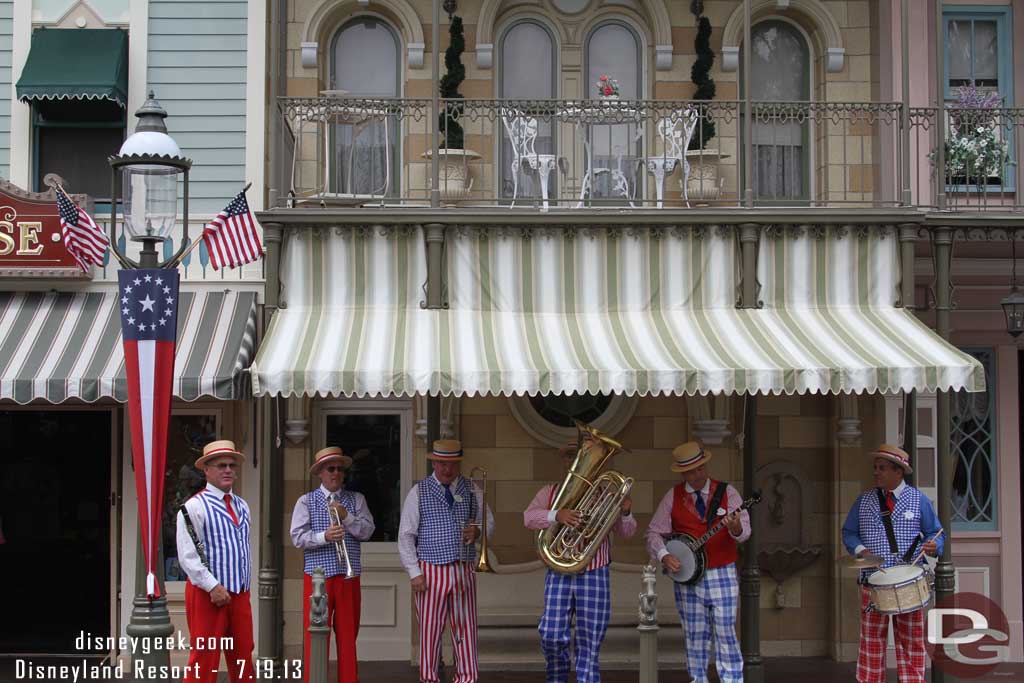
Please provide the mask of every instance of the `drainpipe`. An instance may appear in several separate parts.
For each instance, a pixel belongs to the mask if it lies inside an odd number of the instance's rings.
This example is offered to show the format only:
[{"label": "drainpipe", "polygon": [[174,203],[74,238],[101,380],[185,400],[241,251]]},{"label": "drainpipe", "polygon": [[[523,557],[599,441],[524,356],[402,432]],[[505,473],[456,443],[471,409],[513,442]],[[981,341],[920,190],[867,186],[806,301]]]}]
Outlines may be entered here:
[{"label": "drainpipe", "polygon": [[747,208],[754,208],[753,171],[752,116],[753,118],[750,81],[751,77],[751,0],[744,0],[744,38],[743,49],[744,109],[743,124],[744,146],[744,167],[743,171],[744,183],[743,206]]},{"label": "drainpipe", "polygon": [[901,170],[902,180],[901,203],[904,207],[912,205],[911,176],[911,143],[910,138],[911,132],[909,111],[910,103],[909,30],[909,0],[901,0],[901,37],[902,69],[901,144],[902,165]]},{"label": "drainpipe", "polygon": [[943,0],[936,0],[934,4],[936,17],[934,63],[936,108],[935,168],[936,186],[936,205],[939,211],[946,210],[946,180],[944,143],[946,138],[945,103],[944,93],[945,89],[945,41],[943,17]]},{"label": "drainpipe", "polygon": [[[427,297],[424,308],[438,310],[444,308],[443,295],[443,279],[444,261],[443,257],[444,235],[444,225],[437,223],[425,224],[427,251]],[[434,441],[440,438],[441,432],[441,395],[437,394],[427,396],[427,449],[431,449]],[[434,0],[436,10],[437,0]],[[438,160],[435,154],[434,161]]]},{"label": "drainpipe", "polygon": [[[430,204],[432,208],[440,207],[439,171],[440,139],[440,107],[439,80],[440,60],[439,56],[440,48],[440,4],[439,0],[432,0],[432,25],[431,29],[432,51],[432,88],[431,113],[433,125],[431,168],[431,176],[432,180],[430,196]],[[430,424],[428,419],[428,434],[430,429]]]},{"label": "drainpipe", "polygon": [[[760,571],[758,561],[758,539],[755,521],[756,509],[752,507],[748,511],[750,516],[751,534],[744,546],[744,561],[740,576],[741,647],[744,660],[744,680],[748,683],[764,683],[763,663],[760,651]],[[760,229],[756,223],[740,224],[741,259],[743,275],[740,308],[753,309],[758,307],[757,294],[756,260]],[[744,396],[743,463],[744,498],[751,497],[755,488],[756,454],[755,430],[757,401],[756,396],[748,393]],[[745,0],[749,20],[749,0]],[[746,32],[749,39],[749,22]]]},{"label": "drainpipe", "polygon": [[[952,507],[951,500],[953,471],[951,457],[951,393],[947,390],[937,392],[937,471],[936,475],[938,516],[941,527],[944,531],[944,549],[936,568],[936,604],[953,596],[955,582],[955,571],[952,559]],[[933,247],[933,256],[935,260],[936,288],[936,325],[939,336],[948,342],[951,337],[950,313],[951,309],[951,266],[953,238],[953,228],[946,226],[934,228]],[[945,683],[945,675],[940,667],[932,666],[932,683]]]}]

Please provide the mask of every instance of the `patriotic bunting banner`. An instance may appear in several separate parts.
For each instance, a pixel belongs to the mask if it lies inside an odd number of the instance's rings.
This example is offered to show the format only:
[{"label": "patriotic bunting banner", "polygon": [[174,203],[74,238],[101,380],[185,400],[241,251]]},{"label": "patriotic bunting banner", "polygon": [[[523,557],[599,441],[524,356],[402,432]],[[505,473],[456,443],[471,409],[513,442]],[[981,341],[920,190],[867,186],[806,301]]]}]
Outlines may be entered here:
[{"label": "patriotic bunting banner", "polygon": [[129,420],[140,525],[147,579],[147,595],[159,598],[159,587],[156,580],[156,564],[162,533],[162,509],[164,490],[164,474],[174,374],[179,278],[178,271],[167,269],[119,270],[118,277],[124,354],[127,383]]}]

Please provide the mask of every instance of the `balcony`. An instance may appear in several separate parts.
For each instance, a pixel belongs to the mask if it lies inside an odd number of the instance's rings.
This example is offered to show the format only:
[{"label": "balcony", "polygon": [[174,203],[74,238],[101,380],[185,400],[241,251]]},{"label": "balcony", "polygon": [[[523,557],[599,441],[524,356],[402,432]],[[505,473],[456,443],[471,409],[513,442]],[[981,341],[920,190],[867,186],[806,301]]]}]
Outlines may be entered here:
[{"label": "balcony", "polygon": [[[463,149],[445,149],[442,132],[437,177],[441,206],[463,209],[504,209],[510,212],[558,212],[570,220],[573,211],[605,209],[684,212],[690,210],[738,208],[811,209],[856,212],[868,209],[899,209],[1015,212],[1024,207],[1017,194],[1018,128],[1024,118],[1018,109],[904,108],[899,102],[752,102],[747,117],[745,101],[450,100],[441,102],[443,122],[457,121],[463,132]],[[432,158],[435,123],[429,99],[364,99],[324,97],[279,99],[279,109],[290,153],[277,208],[325,207],[398,209],[429,207],[434,180]],[[939,119],[946,137],[944,171],[937,174]]]}]

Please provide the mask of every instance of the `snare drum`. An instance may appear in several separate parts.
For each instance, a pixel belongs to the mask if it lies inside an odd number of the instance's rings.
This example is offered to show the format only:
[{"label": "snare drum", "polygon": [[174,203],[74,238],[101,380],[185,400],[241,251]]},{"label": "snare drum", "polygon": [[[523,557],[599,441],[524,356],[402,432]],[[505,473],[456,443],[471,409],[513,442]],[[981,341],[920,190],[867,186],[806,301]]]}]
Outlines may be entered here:
[{"label": "snare drum", "polygon": [[874,573],[867,579],[870,592],[870,602],[872,609],[882,614],[894,615],[912,612],[927,606],[931,598],[928,576],[922,567],[910,565],[897,565]]}]

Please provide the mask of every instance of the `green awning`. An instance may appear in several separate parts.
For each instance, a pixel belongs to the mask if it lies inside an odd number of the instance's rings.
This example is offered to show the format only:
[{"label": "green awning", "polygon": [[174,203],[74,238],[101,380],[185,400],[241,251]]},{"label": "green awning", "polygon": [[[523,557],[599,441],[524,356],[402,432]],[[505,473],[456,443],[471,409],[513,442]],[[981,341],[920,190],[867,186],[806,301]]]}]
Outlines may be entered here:
[{"label": "green awning", "polygon": [[111,100],[125,108],[127,100],[128,68],[128,33],[121,29],[52,29],[42,28],[33,32],[29,56],[15,88],[19,101],[68,99],[73,100]]}]

